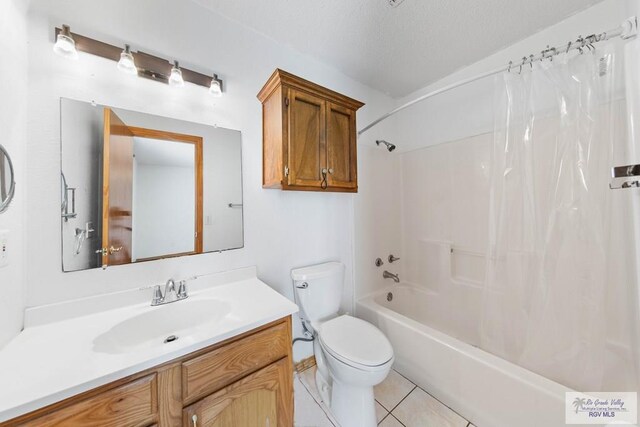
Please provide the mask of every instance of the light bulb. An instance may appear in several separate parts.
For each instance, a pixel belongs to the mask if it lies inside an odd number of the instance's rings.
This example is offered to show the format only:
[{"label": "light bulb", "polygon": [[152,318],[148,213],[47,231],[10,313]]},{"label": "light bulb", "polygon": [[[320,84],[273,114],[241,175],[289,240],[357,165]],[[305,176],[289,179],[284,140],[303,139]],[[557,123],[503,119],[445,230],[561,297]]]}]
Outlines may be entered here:
[{"label": "light bulb", "polygon": [[62,30],[57,36],[56,42],[54,45],[53,49],[55,53],[65,58],[74,60],[78,58],[78,54],[76,49],[75,42],[71,36],[70,27],[66,25],[62,25]]},{"label": "light bulb", "polygon": [[184,81],[183,79],[181,70],[180,70],[178,61],[175,61],[170,76],[168,80],[170,86],[179,87],[185,86],[184,85]]},{"label": "light bulb", "polygon": [[120,59],[117,65],[118,69],[123,72],[127,74],[133,75],[137,75],[137,68],[134,61],[134,58],[130,50],[130,46],[127,44],[124,49],[120,56]]},{"label": "light bulb", "polygon": [[222,96],[222,91],[220,82],[217,80],[217,76],[214,75],[214,77],[211,82],[210,88],[210,92],[214,97],[218,97]]}]

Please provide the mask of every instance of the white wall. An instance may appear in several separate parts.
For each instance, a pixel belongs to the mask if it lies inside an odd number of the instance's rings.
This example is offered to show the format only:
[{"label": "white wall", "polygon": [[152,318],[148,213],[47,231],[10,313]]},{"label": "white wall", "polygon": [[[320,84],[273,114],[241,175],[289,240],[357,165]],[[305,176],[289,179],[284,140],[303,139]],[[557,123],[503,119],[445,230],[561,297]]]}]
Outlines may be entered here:
[{"label": "white wall", "polygon": [[[115,1],[105,2],[78,0],[55,1],[37,0],[32,3],[29,32],[30,86],[28,152],[27,247],[29,253],[55,255],[31,257],[27,277],[27,305],[32,306],[162,282],[171,277],[180,278],[256,264],[260,277],[284,295],[294,298],[289,272],[291,268],[329,260],[341,260],[347,267],[344,308],[350,310],[353,287],[353,195],[289,192],[261,189],[261,106],[255,96],[275,68],[279,67],[368,103],[358,114],[358,123],[364,123],[389,110],[393,103],[389,98],[343,75],[337,71],[192,3],[166,0]],[[245,247],[238,250],[96,270],[62,274],[59,263],[60,238],[58,209],[59,139],[59,98],[64,96],[154,114],[241,130],[243,142],[243,168]],[[225,96],[216,100],[203,88],[188,85],[181,90],[118,73],[113,62],[82,54],[78,62],[69,62],[52,54],[53,26],[69,23],[73,31],[119,45],[129,42],[133,48],[180,60],[182,65],[206,72],[217,72],[225,81]],[[297,359],[311,354],[311,345],[298,343],[294,351]],[[360,142],[370,144],[370,138]],[[295,332],[300,332],[296,321]]]},{"label": "white wall", "polygon": [[[396,152],[390,152],[374,145],[361,146],[359,152],[359,192],[355,205],[355,263],[356,267],[355,282],[356,295],[360,298],[393,283],[390,279],[383,279],[382,274],[385,269],[397,275],[398,272],[403,280],[402,267],[405,263],[401,248],[401,192],[403,187],[401,179],[401,155]],[[402,259],[392,264],[387,261],[390,254]],[[375,261],[379,256],[385,264],[376,268]]]},{"label": "white wall", "polygon": [[[191,252],[195,250],[194,236],[195,230],[195,169],[191,167],[181,167],[145,164],[138,161],[135,170],[133,206],[133,216],[135,223],[133,230],[133,240],[135,244],[133,252],[133,259],[148,258],[172,254]],[[193,150],[193,146],[187,146]]]},{"label": "white wall", "polygon": [[240,136],[232,131],[216,128],[216,139],[206,138],[203,144],[203,194],[203,223],[203,251],[208,252],[222,249],[239,248],[243,246],[243,208],[239,207],[230,208],[228,203],[237,204],[243,204],[242,183],[242,162]]},{"label": "white wall", "polygon": [[24,251],[26,178],[25,169],[26,116],[27,112],[27,50],[26,37],[27,32],[26,11],[29,2],[21,0],[5,0],[0,3],[0,50],[3,56],[3,65],[0,69],[0,92],[2,99],[0,103],[0,128],[3,134],[0,143],[9,151],[16,173],[16,196],[8,211],[0,215],[0,230],[9,230],[9,255],[10,265],[0,271],[0,348],[22,329],[24,302]]},{"label": "white wall", "polygon": [[[493,109],[494,77],[489,77],[484,79],[441,94],[405,110],[396,116],[398,127],[397,143],[399,151],[404,152],[449,141],[453,141],[493,130]],[[547,45],[556,46],[565,45],[569,40],[574,41],[580,35],[584,36],[616,28],[627,18],[639,13],[638,0],[606,0],[555,25],[545,29],[486,58],[461,69],[435,83],[397,100],[397,106],[439,88],[506,65],[511,61],[517,62],[524,56],[531,54],[539,54]]]}]

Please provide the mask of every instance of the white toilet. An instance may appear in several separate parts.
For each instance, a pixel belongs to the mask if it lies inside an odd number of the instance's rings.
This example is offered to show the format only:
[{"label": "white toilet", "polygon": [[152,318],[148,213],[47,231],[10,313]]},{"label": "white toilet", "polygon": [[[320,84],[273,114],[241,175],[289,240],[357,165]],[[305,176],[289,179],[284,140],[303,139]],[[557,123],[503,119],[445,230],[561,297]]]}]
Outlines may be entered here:
[{"label": "white toilet", "polygon": [[330,407],[331,411],[341,427],[373,427],[377,425],[375,411],[373,387],[383,381],[390,371],[394,358],[393,349],[389,341],[381,331],[366,321],[347,315],[338,315],[343,289],[344,265],[338,262],[331,262],[292,270],[291,274],[294,284],[297,303],[301,309],[301,316],[305,327],[314,333],[314,353],[317,365],[316,382],[322,398]]}]

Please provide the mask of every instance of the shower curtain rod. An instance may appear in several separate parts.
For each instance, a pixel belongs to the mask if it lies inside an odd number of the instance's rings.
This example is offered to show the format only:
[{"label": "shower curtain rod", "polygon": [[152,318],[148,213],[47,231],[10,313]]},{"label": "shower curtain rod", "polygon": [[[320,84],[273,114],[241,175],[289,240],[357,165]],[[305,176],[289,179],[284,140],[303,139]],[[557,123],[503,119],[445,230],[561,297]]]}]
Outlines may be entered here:
[{"label": "shower curtain rod", "polygon": [[358,131],[359,136],[374,126],[388,118],[409,107],[441,93],[505,71],[510,71],[517,68],[521,71],[523,66],[531,65],[538,60],[550,59],[557,55],[579,49],[581,53],[586,48],[590,50],[593,48],[593,44],[619,37],[626,39],[636,36],[638,28],[637,16],[633,16],[624,21],[620,26],[614,29],[585,37],[579,36],[576,41],[570,42],[561,47],[548,47],[536,56],[532,54],[527,57],[523,57],[517,64],[511,61],[508,65],[479,74],[469,78],[458,81],[423,95],[396,108],[385,114]]}]

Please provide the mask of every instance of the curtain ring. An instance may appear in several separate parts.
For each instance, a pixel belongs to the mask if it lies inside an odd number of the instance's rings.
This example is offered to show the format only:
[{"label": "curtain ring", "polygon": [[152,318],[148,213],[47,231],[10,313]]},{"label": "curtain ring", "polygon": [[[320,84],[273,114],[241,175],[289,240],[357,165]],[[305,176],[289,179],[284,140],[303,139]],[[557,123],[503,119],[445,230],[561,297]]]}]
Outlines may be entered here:
[{"label": "curtain ring", "polygon": [[529,61],[530,66],[533,71],[533,67],[534,55],[532,54],[530,54]]},{"label": "curtain ring", "polygon": [[509,61],[509,65],[507,71],[508,72],[510,73],[511,71],[512,66],[513,62],[514,61]]},{"label": "curtain ring", "polygon": [[519,67],[519,74],[521,74],[523,69],[524,64],[525,65],[527,57],[525,55],[522,59],[522,62]]},{"label": "curtain ring", "polygon": [[566,51],[565,54],[569,54],[567,53],[569,52],[572,45],[572,43],[570,40],[567,45]]}]

